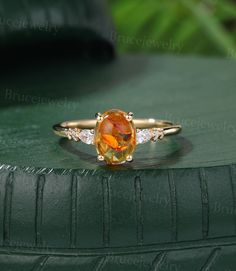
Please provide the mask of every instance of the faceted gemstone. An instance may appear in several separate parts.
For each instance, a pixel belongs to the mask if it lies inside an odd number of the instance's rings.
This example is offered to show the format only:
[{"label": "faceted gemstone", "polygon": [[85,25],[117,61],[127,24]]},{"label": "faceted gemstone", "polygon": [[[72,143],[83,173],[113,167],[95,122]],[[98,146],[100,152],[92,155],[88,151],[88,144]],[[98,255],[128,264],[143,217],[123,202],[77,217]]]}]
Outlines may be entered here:
[{"label": "faceted gemstone", "polygon": [[84,129],[80,131],[79,135],[79,139],[86,144],[94,144],[94,130],[86,129]]},{"label": "faceted gemstone", "polygon": [[137,145],[138,144],[143,144],[151,140],[152,136],[152,130],[150,129],[137,129],[136,136]]},{"label": "faceted gemstone", "polygon": [[127,157],[133,153],[135,149],[136,145],[136,133],[133,121],[128,121],[126,118],[126,113],[119,110],[114,109],[106,112],[102,115],[103,119],[102,121],[97,123],[95,134],[95,143],[98,154],[104,156],[105,161],[109,164],[120,164],[125,162]]}]

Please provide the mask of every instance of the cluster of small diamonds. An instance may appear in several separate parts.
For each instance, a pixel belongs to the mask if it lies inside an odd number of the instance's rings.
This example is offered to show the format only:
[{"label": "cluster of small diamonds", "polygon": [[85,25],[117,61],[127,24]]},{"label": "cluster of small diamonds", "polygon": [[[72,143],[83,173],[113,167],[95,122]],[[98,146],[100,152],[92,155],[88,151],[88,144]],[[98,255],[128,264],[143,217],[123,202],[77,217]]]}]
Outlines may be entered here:
[{"label": "cluster of small diamonds", "polygon": [[136,140],[137,144],[143,144],[151,140],[155,142],[156,141],[159,139],[162,139],[164,135],[162,129],[154,128],[150,129],[137,129],[136,134]]},{"label": "cluster of small diamonds", "polygon": [[65,135],[69,138],[68,139],[76,141],[80,141],[80,140],[86,144],[94,144],[94,130],[92,129],[82,129],[82,130],[75,128],[70,128],[65,131]]}]

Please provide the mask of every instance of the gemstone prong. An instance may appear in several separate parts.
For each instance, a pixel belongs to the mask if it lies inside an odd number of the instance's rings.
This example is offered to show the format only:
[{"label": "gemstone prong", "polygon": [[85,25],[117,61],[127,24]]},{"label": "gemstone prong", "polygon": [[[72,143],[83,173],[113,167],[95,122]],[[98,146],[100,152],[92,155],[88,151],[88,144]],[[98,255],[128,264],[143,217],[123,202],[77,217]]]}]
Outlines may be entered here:
[{"label": "gemstone prong", "polygon": [[133,116],[134,116],[133,112],[128,112],[126,116],[126,118],[128,121],[132,121],[133,120]]},{"label": "gemstone prong", "polygon": [[133,156],[132,155],[128,155],[126,158],[127,163],[128,162],[132,162],[133,160]]},{"label": "gemstone prong", "polygon": [[104,162],[104,156],[102,155],[98,155],[97,158],[97,160],[102,162],[103,160]]},{"label": "gemstone prong", "polygon": [[103,119],[103,117],[101,113],[99,112],[95,114],[95,116],[98,122],[101,122]]}]

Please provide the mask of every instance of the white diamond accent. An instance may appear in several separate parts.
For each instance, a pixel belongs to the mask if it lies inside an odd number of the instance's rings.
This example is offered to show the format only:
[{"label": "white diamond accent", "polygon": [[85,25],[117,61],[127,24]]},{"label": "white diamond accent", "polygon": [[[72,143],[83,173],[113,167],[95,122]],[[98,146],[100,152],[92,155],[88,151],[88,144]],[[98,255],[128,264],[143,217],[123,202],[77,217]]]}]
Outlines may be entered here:
[{"label": "white diamond accent", "polygon": [[153,135],[152,136],[152,131],[149,129],[137,129],[136,134],[136,143],[139,144],[143,144],[151,140]]},{"label": "white diamond accent", "polygon": [[86,144],[94,144],[94,131],[92,128],[91,130],[87,129],[84,129],[80,131],[79,135],[79,139]]},{"label": "white diamond accent", "polygon": [[81,130],[76,128],[70,128],[65,131],[65,135],[67,136],[69,140],[79,141],[80,140],[86,144],[94,144],[94,130],[92,129],[85,129]]},{"label": "white diamond accent", "polygon": [[154,128],[152,132],[152,140],[155,142],[159,139],[160,135],[159,130]]},{"label": "white diamond accent", "polygon": [[79,141],[79,130],[75,128],[76,129],[73,129],[69,128],[69,129],[65,131],[65,135],[67,136],[69,140]]}]

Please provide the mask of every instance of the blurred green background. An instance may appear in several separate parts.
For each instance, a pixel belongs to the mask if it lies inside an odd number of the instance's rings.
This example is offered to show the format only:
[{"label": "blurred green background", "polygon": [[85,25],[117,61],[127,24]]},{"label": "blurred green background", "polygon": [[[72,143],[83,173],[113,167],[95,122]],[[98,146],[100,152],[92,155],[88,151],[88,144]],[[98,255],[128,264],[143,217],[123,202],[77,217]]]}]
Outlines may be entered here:
[{"label": "blurred green background", "polygon": [[113,38],[116,39],[119,51],[124,52],[161,52],[177,54],[219,55],[231,58],[236,58],[236,0],[135,0],[108,0],[116,29],[113,34]]}]

